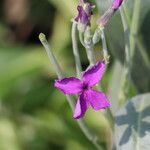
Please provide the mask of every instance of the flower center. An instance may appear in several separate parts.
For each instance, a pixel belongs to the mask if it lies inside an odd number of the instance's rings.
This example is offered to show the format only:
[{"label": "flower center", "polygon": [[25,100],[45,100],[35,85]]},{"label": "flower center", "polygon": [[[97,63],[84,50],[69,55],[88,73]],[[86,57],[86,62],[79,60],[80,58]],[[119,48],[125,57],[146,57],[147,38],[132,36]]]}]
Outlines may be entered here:
[{"label": "flower center", "polygon": [[83,84],[83,88],[82,86],[83,90],[88,90],[89,88],[89,86],[87,84]]}]

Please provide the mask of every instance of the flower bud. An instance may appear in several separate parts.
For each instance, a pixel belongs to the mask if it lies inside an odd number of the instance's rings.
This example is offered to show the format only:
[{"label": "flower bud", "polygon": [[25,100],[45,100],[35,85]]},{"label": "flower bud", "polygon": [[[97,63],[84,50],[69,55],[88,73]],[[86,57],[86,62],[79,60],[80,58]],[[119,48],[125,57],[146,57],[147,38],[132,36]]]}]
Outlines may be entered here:
[{"label": "flower bud", "polygon": [[87,26],[91,24],[90,23],[92,12],[95,6],[93,4],[89,3],[84,0],[80,0],[79,3],[78,8],[77,6],[78,11],[78,15],[75,19],[75,20],[78,24],[78,29],[80,32],[84,32]]},{"label": "flower bud", "polygon": [[120,7],[123,1],[124,0],[113,0],[112,4],[112,8],[116,10]]},{"label": "flower bud", "polygon": [[104,15],[100,17],[97,21],[97,23],[100,28],[104,28],[108,23],[112,17],[115,11],[114,8],[113,10],[111,6],[104,14]]},{"label": "flower bud", "polygon": [[101,27],[105,27],[108,23],[114,14],[119,8],[121,5],[123,1],[124,0],[113,0],[112,4],[109,8],[104,14],[104,15],[100,17],[97,21],[98,26]]}]

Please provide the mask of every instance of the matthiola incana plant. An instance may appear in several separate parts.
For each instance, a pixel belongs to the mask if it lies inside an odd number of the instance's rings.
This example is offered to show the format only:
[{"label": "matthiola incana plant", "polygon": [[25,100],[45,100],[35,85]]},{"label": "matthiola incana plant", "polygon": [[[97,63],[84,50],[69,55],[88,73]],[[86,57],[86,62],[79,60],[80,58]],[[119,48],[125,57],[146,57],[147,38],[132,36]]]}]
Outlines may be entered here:
[{"label": "matthiola incana plant", "polygon": [[[93,8],[97,9],[97,5],[92,3],[92,1],[84,0],[79,0],[77,7],[77,13],[72,22],[71,39],[72,37],[72,48],[74,56],[76,69],[76,75],[72,75],[71,77],[66,77],[62,71],[59,64],[50,47],[43,33],[39,35],[40,40],[45,48],[51,62],[54,67],[56,73],[58,77],[54,82],[54,87],[58,89],[65,94],[67,100],[71,108],[73,113],[73,118],[78,122],[79,126],[89,141],[94,145],[96,149],[102,150],[103,148],[99,142],[98,138],[89,128],[86,124],[83,119],[88,108],[90,107],[97,111],[102,109],[106,112],[103,115],[107,118],[111,119],[110,123],[114,123],[115,130],[112,129],[111,132],[115,131],[114,132],[114,139],[112,143],[110,141],[109,149],[113,148],[119,150],[132,150],[136,149],[135,145],[139,144],[138,140],[144,137],[150,131],[147,125],[150,125],[142,120],[142,116],[146,117],[150,112],[147,107],[150,107],[150,102],[147,101],[150,94],[143,94],[131,99],[130,101],[126,103],[126,94],[127,84],[126,84],[129,80],[128,76],[131,76],[132,62],[135,46],[136,48],[135,36],[132,34],[138,31],[128,25],[127,18],[126,20],[127,15],[121,6],[123,4],[123,0],[113,0],[108,8],[103,15],[99,16],[99,17],[95,23],[90,20],[93,14]],[[119,89],[118,97],[116,95],[116,99],[111,98],[114,96],[107,96],[107,93],[102,92],[100,89],[101,84],[99,83],[102,79],[106,70],[111,62],[109,59],[109,55],[107,47],[107,40],[105,36],[105,29],[107,25],[111,19],[114,15],[116,11],[120,12],[121,16],[121,21],[123,26],[124,32],[124,40],[125,47],[123,52],[125,52],[124,66],[120,68],[119,72],[115,73],[114,72],[112,84],[115,80],[115,88],[111,84],[111,90]],[[84,48],[87,55],[89,65],[83,72],[82,67],[82,61],[80,58],[78,46],[79,42],[80,40],[81,46]],[[94,52],[95,46],[101,40],[102,47],[102,54],[101,59],[96,59],[95,50]],[[94,33],[91,29],[92,24],[97,24],[97,27]],[[139,11],[134,10],[133,20],[137,22],[136,13]],[[135,9],[139,8],[139,3],[135,1]],[[141,125],[147,131],[140,130]],[[132,23],[132,27],[137,27],[133,21]],[[76,94],[77,98],[74,99],[73,94]],[[96,0],[97,4],[103,1]],[[129,128],[128,126],[127,129],[125,124],[129,124]],[[141,145],[138,145],[139,149],[141,149]],[[123,108],[119,107],[121,103]],[[116,43],[121,41],[115,41]],[[119,100],[117,103],[117,97]],[[143,116],[140,113],[142,111]],[[79,35],[79,41],[78,39],[78,34]]]}]

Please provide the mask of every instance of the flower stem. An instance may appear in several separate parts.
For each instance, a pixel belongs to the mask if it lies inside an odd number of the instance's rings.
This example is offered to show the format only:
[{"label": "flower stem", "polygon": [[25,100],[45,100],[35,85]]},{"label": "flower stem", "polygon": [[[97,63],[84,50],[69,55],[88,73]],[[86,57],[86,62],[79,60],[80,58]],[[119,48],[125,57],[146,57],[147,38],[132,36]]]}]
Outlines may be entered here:
[{"label": "flower stem", "polygon": [[[104,30],[104,28],[98,28],[98,31],[99,29],[101,34],[99,35],[101,35],[102,45],[103,55],[105,63],[108,64],[109,62],[109,57],[110,57],[108,53],[106,41]],[[107,107],[107,114],[108,114],[110,119],[113,121],[114,119],[112,112],[109,107],[108,109]],[[98,83],[98,88],[100,91],[100,86]]]},{"label": "flower stem", "polygon": [[103,56],[106,63],[109,63],[109,57],[107,47],[105,35],[104,28],[99,29],[101,30],[101,36],[102,42],[103,52]]},{"label": "flower stem", "polygon": [[[54,67],[56,73],[59,79],[63,78],[63,74],[59,65],[49,45],[44,34],[42,32],[39,36],[39,38],[46,51],[50,61]],[[98,150],[103,150],[103,149],[98,143],[97,137],[89,128],[86,124],[84,120],[82,119],[78,120],[77,121],[79,126],[86,137],[97,149]],[[66,95],[67,100],[72,111],[74,110],[74,102],[73,98],[70,95]]]},{"label": "flower stem", "polygon": [[76,68],[77,76],[80,77],[82,69],[81,68],[81,63],[79,53],[77,42],[76,35],[77,27],[77,23],[74,21],[73,20],[72,26],[72,30],[71,34],[72,40],[73,52],[75,60]]},{"label": "flower stem", "polygon": [[44,34],[42,33],[40,33],[39,38],[46,51],[50,61],[54,67],[56,73],[58,77],[59,78],[63,78],[63,74],[59,65],[52,51],[51,50],[51,49],[48,43]]},{"label": "flower stem", "polygon": [[92,38],[93,38],[92,34],[91,33],[91,29],[88,25],[87,27],[84,35],[84,43],[87,55],[88,59],[90,63],[90,66],[95,64],[96,61],[94,51],[94,47]]}]

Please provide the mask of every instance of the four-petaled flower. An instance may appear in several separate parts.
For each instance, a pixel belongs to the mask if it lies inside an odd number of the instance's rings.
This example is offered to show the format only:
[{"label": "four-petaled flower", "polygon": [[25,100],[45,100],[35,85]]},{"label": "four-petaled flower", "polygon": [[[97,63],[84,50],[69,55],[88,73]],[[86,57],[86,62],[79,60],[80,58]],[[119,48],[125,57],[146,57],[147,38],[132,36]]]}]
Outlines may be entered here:
[{"label": "four-petaled flower", "polygon": [[78,8],[77,6],[78,11],[78,15],[75,19],[75,20],[78,24],[78,29],[80,32],[84,32],[86,28],[87,25],[90,25],[90,23],[92,12],[95,7],[94,5],[90,3],[85,0],[80,0],[79,3]]},{"label": "four-petaled flower", "polygon": [[91,105],[94,110],[104,109],[110,106],[110,104],[105,94],[102,92],[93,89],[91,88],[101,80],[105,70],[106,66],[105,62],[104,61],[100,61],[95,64],[95,65],[83,72],[81,80],[77,78],[73,77],[66,78],[58,80],[55,80],[55,87],[62,91],[65,94],[80,94],[76,104],[73,117],[76,119],[79,119],[83,117],[88,107]]}]

